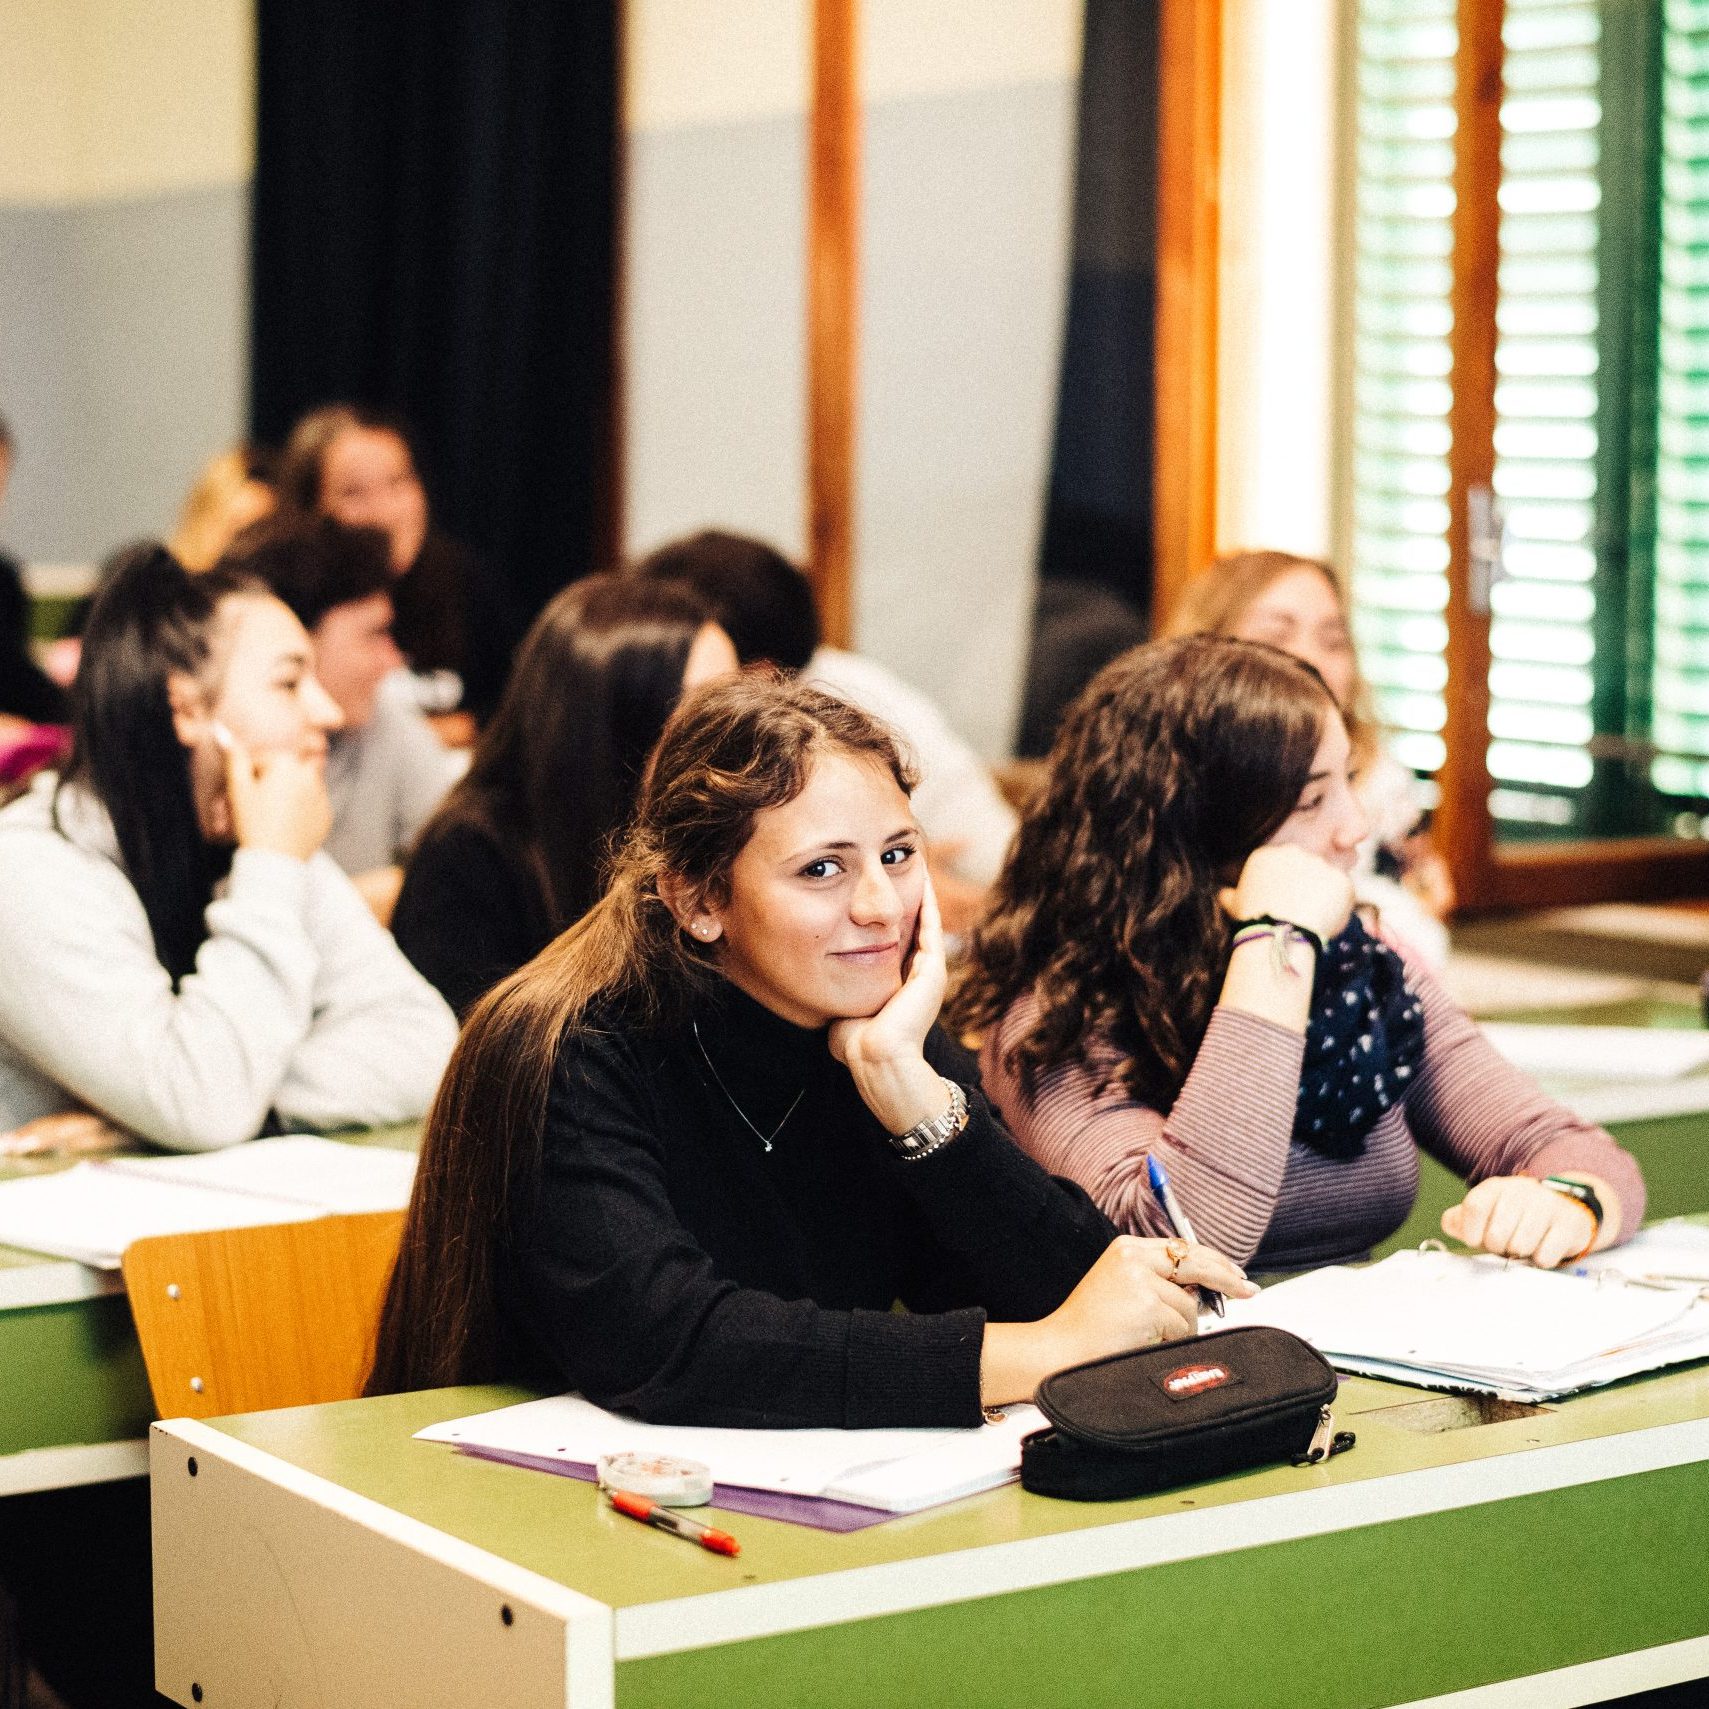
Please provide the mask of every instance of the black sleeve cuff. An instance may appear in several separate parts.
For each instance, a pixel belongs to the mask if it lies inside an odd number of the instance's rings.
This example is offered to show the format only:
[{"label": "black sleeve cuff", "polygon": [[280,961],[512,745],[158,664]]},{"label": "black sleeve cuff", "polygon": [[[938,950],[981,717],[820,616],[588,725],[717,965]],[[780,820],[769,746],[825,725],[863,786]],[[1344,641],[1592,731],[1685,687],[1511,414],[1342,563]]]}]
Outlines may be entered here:
[{"label": "black sleeve cuff", "polygon": [[854,1310],[848,1340],[846,1426],[852,1429],[903,1426],[974,1426],[982,1421],[980,1371],[986,1313],[977,1308],[930,1315]]}]

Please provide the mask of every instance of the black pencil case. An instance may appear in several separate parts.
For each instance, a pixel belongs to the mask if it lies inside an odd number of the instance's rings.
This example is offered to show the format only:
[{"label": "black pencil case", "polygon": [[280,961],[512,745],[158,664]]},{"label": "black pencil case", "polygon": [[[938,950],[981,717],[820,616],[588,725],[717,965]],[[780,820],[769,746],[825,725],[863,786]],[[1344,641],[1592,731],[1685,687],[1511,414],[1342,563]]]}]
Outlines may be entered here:
[{"label": "black pencil case", "polygon": [[1335,1434],[1331,1406],[1337,1391],[1337,1375],[1313,1347],[1288,1331],[1258,1324],[1162,1344],[1065,1369],[1045,1379],[1034,1398],[1051,1425],[1023,1439],[1020,1482],[1033,1493],[1074,1500],[1122,1500],[1278,1461],[1313,1464],[1354,1445],[1351,1433]]}]

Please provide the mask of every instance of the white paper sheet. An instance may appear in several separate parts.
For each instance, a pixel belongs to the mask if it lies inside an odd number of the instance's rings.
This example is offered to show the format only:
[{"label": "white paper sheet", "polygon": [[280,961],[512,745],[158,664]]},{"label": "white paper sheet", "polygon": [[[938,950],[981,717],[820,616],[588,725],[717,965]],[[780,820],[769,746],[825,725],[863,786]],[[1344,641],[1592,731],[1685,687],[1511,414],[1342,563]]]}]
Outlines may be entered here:
[{"label": "white paper sheet", "polygon": [[909,1512],[1010,1481],[1018,1474],[1021,1437],[1045,1423],[1033,1406],[1010,1407],[1003,1422],[972,1429],[779,1430],[651,1425],[613,1414],[576,1395],[562,1395],[439,1424],[417,1433],[420,1439],[591,1465],[607,1454],[634,1451],[696,1460],[710,1467],[715,1482],[794,1495],[840,1500],[893,1512]]},{"label": "white paper sheet", "polygon": [[1288,1329],[1310,1342],[1337,1367],[1421,1383],[1546,1398],[1709,1354],[1709,1311],[1690,1290],[1664,1290],[1535,1269],[1485,1255],[1414,1251],[1399,1253],[1369,1267],[1329,1267],[1268,1287],[1252,1300],[1229,1300],[1226,1325],[1261,1322]]},{"label": "white paper sheet", "polygon": [[289,1222],[326,1214],[398,1209],[407,1204],[416,1160],[411,1152],[349,1145],[310,1136],[283,1136],[192,1156],[85,1161],[61,1172],[0,1182],[0,1243],[72,1259],[99,1269],[117,1269],[126,1246],[143,1237]]},{"label": "white paper sheet", "polygon": [[1572,1080],[1601,1080],[1643,1082],[1674,1080],[1709,1067],[1709,1029],[1557,1025],[1486,1021],[1482,1029],[1492,1045],[1509,1061],[1534,1076]]}]

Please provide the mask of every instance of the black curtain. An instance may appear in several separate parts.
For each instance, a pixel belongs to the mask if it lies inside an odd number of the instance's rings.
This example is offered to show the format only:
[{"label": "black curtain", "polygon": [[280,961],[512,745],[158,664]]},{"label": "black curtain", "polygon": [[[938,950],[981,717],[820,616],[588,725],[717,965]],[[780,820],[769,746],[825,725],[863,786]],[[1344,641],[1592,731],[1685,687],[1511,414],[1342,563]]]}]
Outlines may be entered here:
[{"label": "black curtain", "polygon": [[276,443],[305,408],[343,398],[399,410],[415,427],[436,520],[475,546],[503,575],[514,603],[530,613],[565,582],[600,565],[614,544],[614,288],[618,199],[618,0],[258,0],[258,138],[253,221],[252,432]]},{"label": "black curtain", "polygon": [[1045,577],[1071,577],[1101,584],[1143,610],[1149,605],[1152,574],[1152,504],[1157,211],[1159,0],[1087,0],[1079,100],[1072,258],[1052,466],[1040,566]]},{"label": "black curtain", "polygon": [[1079,94],[1071,267],[1051,470],[1040,552],[1040,589],[1016,750],[1024,758],[1048,752],[1063,708],[1103,663],[1146,637],[1153,576],[1154,323],[1156,292],[1159,0],[1087,0]]}]

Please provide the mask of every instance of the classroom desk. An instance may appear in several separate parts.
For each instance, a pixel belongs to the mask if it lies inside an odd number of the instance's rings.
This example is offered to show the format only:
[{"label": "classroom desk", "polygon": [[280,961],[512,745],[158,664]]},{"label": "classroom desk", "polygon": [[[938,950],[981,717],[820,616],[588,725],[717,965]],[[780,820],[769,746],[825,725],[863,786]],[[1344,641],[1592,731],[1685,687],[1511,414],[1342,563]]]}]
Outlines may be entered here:
[{"label": "classroom desk", "polygon": [[[156,1414],[120,1275],[0,1245],[0,1497],[147,1474],[146,1431]],[[418,1123],[335,1136],[353,1143],[414,1147],[419,1137]],[[0,1160],[0,1180],[67,1167],[66,1161]]]},{"label": "classroom desk", "polygon": [[[0,1245],[0,1497],[145,1474],[145,1432],[155,1413],[120,1276]],[[1699,1211],[1709,1199],[1709,1114],[1616,1125],[1614,1132],[1639,1160],[1649,1185],[1649,1215],[1656,1218]],[[1413,1213],[1401,1230],[1378,1249],[1378,1256],[1438,1233],[1440,1213],[1464,1193],[1458,1180],[1428,1157],[1421,1157],[1421,1191]],[[359,1142],[413,1145],[420,1130],[409,1126],[351,1137]],[[63,1165],[0,1160],[0,1179]]]},{"label": "classroom desk", "polygon": [[1195,1709],[1330,1709],[1339,1704],[1579,1704],[1709,1674],[1709,1364],[1627,1383],[1521,1416],[1446,1430],[1420,1428],[1471,1403],[1358,1378],[1344,1382],[1336,1422],[1359,1432],[1357,1449],[1317,1468],[1276,1467],[1133,1502],[1086,1505],[1047,1501],[1011,1487],[842,1537],[740,1515],[727,1520],[743,1551],[729,1561],[610,1513],[589,1484],[469,1458],[410,1437],[421,1426],[522,1398],[514,1389],[458,1389],[154,1427],[151,1443],[158,1688],[181,1704],[454,1706],[755,1705],[893,1706],[1190,1704]]}]

